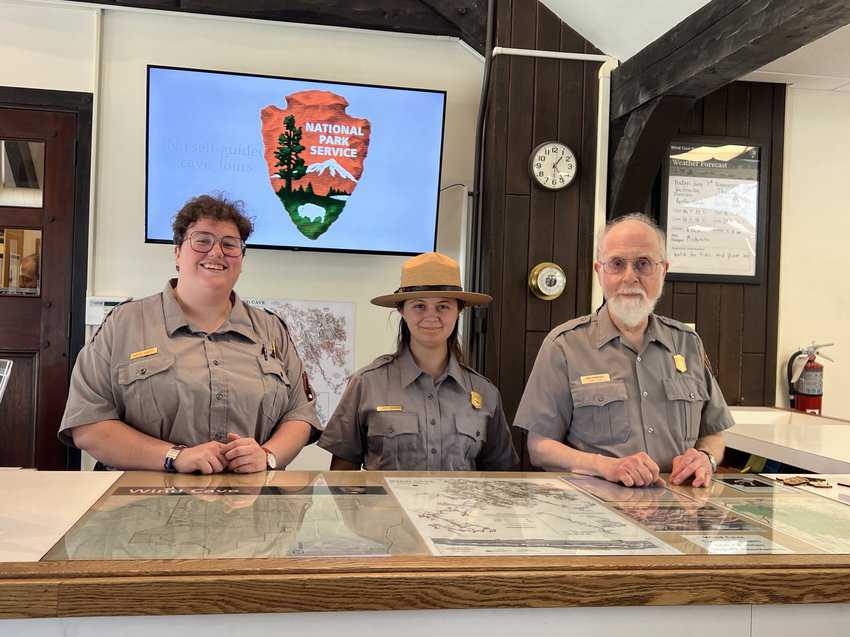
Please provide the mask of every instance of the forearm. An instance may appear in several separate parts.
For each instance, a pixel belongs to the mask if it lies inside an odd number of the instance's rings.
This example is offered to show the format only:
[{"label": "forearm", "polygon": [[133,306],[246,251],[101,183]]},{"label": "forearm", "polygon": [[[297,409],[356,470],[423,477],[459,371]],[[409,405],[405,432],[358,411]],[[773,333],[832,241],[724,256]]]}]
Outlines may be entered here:
[{"label": "forearm", "polygon": [[311,425],[304,421],[292,420],[280,423],[272,435],[263,445],[273,453],[279,468],[284,468],[293,460],[310,439]]},{"label": "forearm", "polygon": [[698,439],[694,446],[697,449],[704,449],[713,455],[718,465],[721,461],[725,451],[725,441],[722,433],[716,433],[704,436]]},{"label": "forearm", "polygon": [[72,430],[74,444],[104,464],[117,469],[162,471],[166,453],[172,447],[172,443],[149,436],[119,420],[108,420],[79,426]]},{"label": "forearm", "polygon": [[558,441],[529,433],[528,440],[528,449],[532,464],[548,471],[565,471],[598,476],[602,475],[600,464],[606,460],[602,455],[584,452],[572,448]]}]

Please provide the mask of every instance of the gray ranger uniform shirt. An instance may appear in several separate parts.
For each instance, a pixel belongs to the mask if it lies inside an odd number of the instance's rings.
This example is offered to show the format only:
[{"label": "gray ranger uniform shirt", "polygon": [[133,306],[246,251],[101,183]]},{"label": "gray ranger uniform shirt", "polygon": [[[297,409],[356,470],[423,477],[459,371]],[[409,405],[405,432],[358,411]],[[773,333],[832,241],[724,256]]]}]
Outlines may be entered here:
[{"label": "gray ranger uniform shirt", "polygon": [[516,458],[498,390],[487,379],[468,367],[460,365],[452,353],[445,374],[436,380],[419,369],[406,347],[399,356],[383,355],[353,375],[318,444],[336,456],[370,470],[456,470],[463,471],[511,469]]},{"label": "gray ranger uniform shirt", "polygon": [[638,351],[621,339],[606,306],[595,314],[571,320],[554,329],[543,342],[516,414],[514,425],[544,437],[560,441],[578,450],[613,457],[622,457],[644,451],[658,464],[662,472],[670,472],[673,458],[693,446],[698,438],[731,427],[734,422],[718,385],[706,364],[701,340],[693,330],[680,322],[654,314],[650,316],[642,351]]},{"label": "gray ranger uniform shirt", "polygon": [[228,431],[266,443],[280,422],[292,420],[307,421],[313,428],[311,440],[317,439],[321,427],[315,411],[314,401],[307,398],[308,387],[301,363],[283,323],[275,315],[246,305],[232,292],[232,312],[216,332],[208,334],[193,327],[182,312],[172,289],[173,280],[158,294],[115,307],[91,341],[81,350],[72,375],[69,396],[59,432],[60,440],[72,446],[71,428],[105,420],[120,420],[146,434],[171,443],[192,446],[212,440],[227,442]]}]

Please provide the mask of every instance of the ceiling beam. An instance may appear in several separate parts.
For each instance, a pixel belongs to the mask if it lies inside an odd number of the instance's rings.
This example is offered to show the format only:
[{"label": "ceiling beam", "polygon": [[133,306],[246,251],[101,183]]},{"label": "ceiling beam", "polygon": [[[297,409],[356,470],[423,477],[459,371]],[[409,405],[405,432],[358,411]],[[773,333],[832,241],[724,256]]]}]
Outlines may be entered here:
[{"label": "ceiling beam", "polygon": [[462,39],[483,55],[487,0],[461,0],[457,2],[438,0],[243,0],[236,2],[229,0],[78,0],[105,6],[128,7],[255,19],[281,22],[377,30],[395,32],[455,37]]},{"label": "ceiling beam", "polygon": [[614,121],[661,95],[674,95],[697,99],[773,61],[850,23],[850,2],[846,0],[713,0],[620,66],[612,73],[610,118]]}]

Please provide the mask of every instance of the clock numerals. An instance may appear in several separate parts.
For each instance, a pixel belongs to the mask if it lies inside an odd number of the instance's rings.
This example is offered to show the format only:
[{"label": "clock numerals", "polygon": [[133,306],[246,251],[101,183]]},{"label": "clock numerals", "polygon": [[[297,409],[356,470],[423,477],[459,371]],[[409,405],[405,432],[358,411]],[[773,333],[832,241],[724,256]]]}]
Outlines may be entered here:
[{"label": "clock numerals", "polygon": [[570,148],[559,142],[546,142],[534,148],[529,161],[529,167],[532,178],[539,185],[554,190],[566,187],[573,181],[577,171],[577,164],[575,156]]}]

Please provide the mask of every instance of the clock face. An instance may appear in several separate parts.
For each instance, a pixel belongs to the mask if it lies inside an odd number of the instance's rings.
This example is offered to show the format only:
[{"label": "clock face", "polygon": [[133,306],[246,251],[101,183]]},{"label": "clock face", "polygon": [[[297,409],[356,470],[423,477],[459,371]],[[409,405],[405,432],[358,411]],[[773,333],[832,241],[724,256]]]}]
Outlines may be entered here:
[{"label": "clock face", "polygon": [[577,172],[577,163],[576,158],[572,150],[564,144],[557,142],[546,142],[535,148],[530,157],[529,168],[531,175],[540,186],[554,190],[564,188],[572,182]]}]

